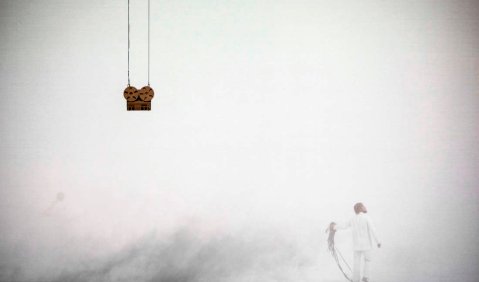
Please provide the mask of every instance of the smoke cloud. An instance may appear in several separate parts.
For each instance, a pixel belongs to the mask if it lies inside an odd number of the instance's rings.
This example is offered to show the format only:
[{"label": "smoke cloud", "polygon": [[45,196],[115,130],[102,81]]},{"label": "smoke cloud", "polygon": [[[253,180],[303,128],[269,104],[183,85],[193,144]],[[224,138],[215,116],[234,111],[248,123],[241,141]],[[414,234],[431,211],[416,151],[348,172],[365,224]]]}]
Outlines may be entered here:
[{"label": "smoke cloud", "polygon": [[308,253],[300,250],[299,246],[290,240],[270,231],[266,231],[260,236],[252,234],[248,235],[242,234],[220,236],[208,239],[199,237],[195,231],[185,227],[166,237],[160,238],[153,232],[115,252],[99,257],[77,257],[69,263],[61,262],[56,265],[48,265],[49,272],[40,277],[27,277],[22,271],[22,266],[18,266],[13,269],[8,269],[3,264],[1,281],[50,281],[61,282],[66,281],[75,282],[92,281],[152,281],[162,282],[225,281],[303,281],[308,273],[318,275],[317,256],[312,252]]}]

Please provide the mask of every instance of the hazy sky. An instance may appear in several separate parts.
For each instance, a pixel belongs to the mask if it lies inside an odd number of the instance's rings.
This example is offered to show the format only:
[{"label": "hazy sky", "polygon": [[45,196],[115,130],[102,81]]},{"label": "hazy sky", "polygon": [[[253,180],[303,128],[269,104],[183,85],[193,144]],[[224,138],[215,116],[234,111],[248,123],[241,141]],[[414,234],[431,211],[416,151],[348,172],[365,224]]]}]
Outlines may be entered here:
[{"label": "hazy sky", "polygon": [[[479,243],[479,4],[475,1],[275,1],[151,0],[151,85],[155,91],[151,112],[127,112],[122,90],[127,86],[127,1],[58,1],[0,0],[0,117],[0,281],[345,281],[327,251],[324,230],[330,221],[344,221],[353,215],[352,205],[362,200],[376,224],[384,247],[375,252],[372,269],[374,281],[479,281]],[[139,88],[147,84],[147,0],[131,0],[131,84]],[[337,233],[338,246],[352,263],[351,233]],[[65,199],[56,200],[60,192]]]}]

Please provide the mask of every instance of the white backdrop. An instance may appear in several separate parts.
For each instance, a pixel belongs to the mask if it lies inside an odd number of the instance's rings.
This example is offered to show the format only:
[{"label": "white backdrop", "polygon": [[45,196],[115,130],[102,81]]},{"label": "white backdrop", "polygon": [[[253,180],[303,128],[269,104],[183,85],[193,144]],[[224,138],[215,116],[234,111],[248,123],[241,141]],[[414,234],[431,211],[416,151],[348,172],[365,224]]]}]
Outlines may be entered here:
[{"label": "white backdrop", "polygon": [[[151,0],[151,84],[155,91],[151,112],[127,112],[122,92],[127,83],[127,1],[4,1],[0,2],[1,175],[0,180],[0,281],[344,281],[326,250],[324,229],[330,221],[344,221],[353,215],[352,205],[362,200],[376,224],[384,247],[375,252],[372,281],[477,281],[479,277],[478,218],[479,109],[479,5],[473,1],[169,1]],[[139,88],[147,84],[147,1],[131,0],[131,84]],[[337,235],[338,246],[350,262],[352,257],[349,231]],[[58,193],[63,193],[64,200],[55,202]]]}]

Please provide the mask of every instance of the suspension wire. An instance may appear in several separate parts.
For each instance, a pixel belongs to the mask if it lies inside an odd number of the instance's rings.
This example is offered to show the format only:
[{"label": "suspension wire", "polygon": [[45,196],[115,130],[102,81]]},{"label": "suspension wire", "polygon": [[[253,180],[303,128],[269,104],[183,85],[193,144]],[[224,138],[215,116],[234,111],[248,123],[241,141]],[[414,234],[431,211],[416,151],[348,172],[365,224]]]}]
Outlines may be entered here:
[{"label": "suspension wire", "polygon": [[[130,86],[130,0],[128,0],[128,86]],[[150,86],[150,0],[148,0],[148,86]]]},{"label": "suspension wire", "polygon": [[150,86],[150,0],[148,0],[148,86]]},{"label": "suspension wire", "polygon": [[130,86],[130,0],[128,0],[128,86]]}]

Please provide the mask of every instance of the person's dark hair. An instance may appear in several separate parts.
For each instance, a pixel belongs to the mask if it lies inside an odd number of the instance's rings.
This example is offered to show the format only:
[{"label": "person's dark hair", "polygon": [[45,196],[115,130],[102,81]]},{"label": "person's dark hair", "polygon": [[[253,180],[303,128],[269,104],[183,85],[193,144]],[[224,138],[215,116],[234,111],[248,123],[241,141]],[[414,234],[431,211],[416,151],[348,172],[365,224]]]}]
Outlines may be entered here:
[{"label": "person's dark hair", "polygon": [[359,202],[354,205],[354,210],[356,214],[358,214],[362,212],[366,213],[367,212],[365,207],[363,203]]}]

